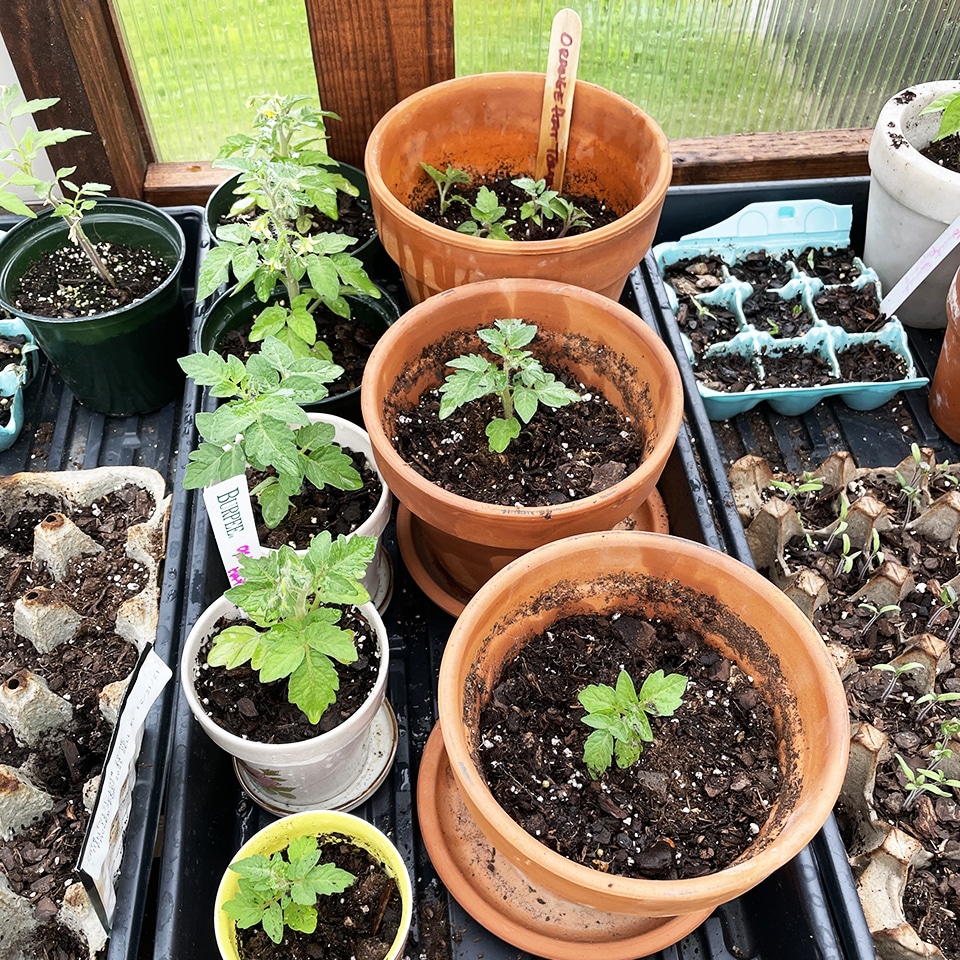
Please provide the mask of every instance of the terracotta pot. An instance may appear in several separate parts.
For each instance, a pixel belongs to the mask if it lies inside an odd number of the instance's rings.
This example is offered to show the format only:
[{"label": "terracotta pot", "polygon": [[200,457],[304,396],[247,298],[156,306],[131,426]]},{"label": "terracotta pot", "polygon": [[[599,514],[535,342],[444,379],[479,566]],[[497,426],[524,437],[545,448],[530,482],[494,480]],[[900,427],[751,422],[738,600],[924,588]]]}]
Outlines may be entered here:
[{"label": "terracotta pot", "polygon": [[[394,878],[400,891],[402,909],[399,930],[384,960],[395,960],[402,955],[408,935],[412,917],[412,888],[407,868],[398,850],[389,838],[374,826],[351,814],[331,811],[308,811],[284,817],[264,827],[252,837],[237,851],[234,861],[258,854],[269,856],[287,847],[294,838],[311,835],[320,837],[331,834],[346,837],[355,845],[365,850],[382,863],[388,875]],[[217,944],[223,960],[239,960],[240,955],[237,947],[235,922],[222,909],[222,904],[233,897],[239,889],[239,876],[227,868],[217,891],[214,915],[214,925]]]},{"label": "terracotta pot", "polygon": [[[919,152],[930,144],[940,124],[941,113],[922,114],[922,110],[941,95],[958,91],[960,80],[942,80],[914,85],[898,93],[884,104],[875,126],[869,149],[870,181],[863,260],[877,271],[885,293],[891,288],[960,213],[960,174],[927,159]],[[960,247],[956,247],[931,273],[896,311],[903,324],[924,328],[944,327],[944,301],[951,278],[960,265]]]},{"label": "terracotta pot", "polygon": [[627,100],[596,85],[577,80],[564,185],[564,191],[598,196],[622,216],[615,222],[579,236],[546,241],[512,242],[477,238],[445,229],[421,218],[410,210],[434,184],[420,166],[421,160],[444,170],[448,164],[477,175],[504,170],[515,176],[534,174],[545,76],[541,74],[500,72],[459,78],[430,86],[400,102],[380,119],[367,142],[364,161],[378,233],[389,256],[400,266],[411,302],[417,303],[441,290],[477,281],[502,277],[534,277],[566,281],[617,299],[628,274],[645,255],[653,240],[672,170],[667,140],[654,120]]},{"label": "terracotta pot", "polygon": [[263,743],[239,737],[219,726],[205,711],[195,689],[199,651],[206,640],[217,633],[219,620],[244,620],[243,612],[223,596],[203,611],[185,641],[180,664],[180,682],[188,706],[208,737],[234,758],[235,771],[242,787],[257,803],[276,814],[293,813],[320,808],[351,810],[369,797],[389,772],[397,745],[397,722],[385,696],[389,667],[389,642],[383,623],[372,602],[361,605],[359,611],[376,632],[379,641],[380,663],[376,682],[369,698],[355,713],[334,728],[308,740],[279,744]]},{"label": "terracotta pot", "polygon": [[[846,766],[849,730],[844,688],[816,630],[783,594],[752,569],[710,548],[682,539],[638,532],[602,532],[566,539],[529,552],[489,581],[470,602],[452,629],[441,665],[438,692],[440,726],[452,788],[421,773],[417,800],[426,844],[443,882],[477,920],[516,946],[560,960],[589,956],[610,960],[647,955],[680,939],[719,905],[746,892],[798,853],[824,824],[839,793]],[[724,870],[696,879],[661,881],[617,877],[569,861],[532,838],[496,803],[475,761],[480,711],[499,679],[503,661],[513,657],[531,638],[565,615],[642,609],[645,616],[669,616],[682,607],[704,637],[755,679],[772,707],[780,734],[785,789],[749,849]],[[524,879],[513,886],[514,899],[506,905],[491,887],[490,871],[446,870],[462,856],[453,840],[462,830],[446,816],[458,804],[501,863],[509,863]],[[557,899],[580,913],[580,920],[557,920],[551,909]],[[519,901],[524,885],[536,888],[546,907]],[[526,940],[530,928],[536,935],[532,944]],[[490,860],[488,847],[477,856]]]},{"label": "terracotta pot", "polygon": [[935,373],[931,385],[929,400],[930,413],[940,429],[956,442],[960,442],[960,269],[957,270],[947,291],[946,304],[947,325]]},{"label": "terracotta pot", "polygon": [[[362,413],[380,471],[404,509],[399,521],[400,551],[420,586],[445,609],[457,614],[466,600],[498,570],[527,550],[569,535],[611,528],[640,510],[640,522],[656,522],[655,511],[640,508],[651,497],[675,441],[682,418],[682,389],[677,368],[667,349],[641,318],[605,297],[567,284],[538,280],[509,279],[489,281],[449,290],[412,308],[380,339],[368,361],[361,390]],[[540,328],[533,348],[544,363],[565,368],[643,426],[647,436],[646,459],[636,471],[601,492],[557,506],[519,507],[483,503],[443,490],[419,474],[396,453],[391,441],[398,412],[415,404],[423,392],[440,384],[448,371],[432,354],[431,347],[442,340],[450,358],[479,349],[475,331],[505,317],[523,317]]]}]

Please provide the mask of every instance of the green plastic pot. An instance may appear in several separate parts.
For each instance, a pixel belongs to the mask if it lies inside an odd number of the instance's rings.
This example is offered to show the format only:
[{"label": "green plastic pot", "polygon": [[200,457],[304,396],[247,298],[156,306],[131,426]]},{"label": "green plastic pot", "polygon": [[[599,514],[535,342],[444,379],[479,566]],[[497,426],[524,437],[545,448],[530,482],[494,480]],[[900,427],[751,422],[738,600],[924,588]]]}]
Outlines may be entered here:
[{"label": "green plastic pot", "polygon": [[[201,352],[218,351],[226,333],[252,323],[255,317],[268,305],[260,301],[250,286],[234,294],[225,292],[216,297],[202,316],[195,336],[194,351]],[[382,288],[380,299],[359,295],[346,297],[351,307],[352,321],[372,329],[378,339],[400,315],[399,306]],[[360,384],[350,390],[337,393],[337,383],[333,382],[329,396],[317,404],[306,405],[307,409],[344,418],[363,427],[360,405]],[[287,299],[281,285],[270,298],[270,304]],[[336,344],[329,344],[335,363],[337,356]]]},{"label": "green plastic pot", "polygon": [[0,239],[0,308],[22,319],[79,403],[106,415],[127,415],[151,412],[181,393],[184,376],[177,363],[186,339],[180,280],[186,246],[182,230],[168,214],[148,204],[129,199],[111,198],[99,201],[95,209],[84,216],[84,229],[93,243],[105,241],[149,250],[169,264],[170,274],[161,286],[139,301],[107,313],[77,318],[46,318],[27,313],[14,305],[23,275],[42,255],[67,245],[67,222],[48,213],[21,221]]},{"label": "green plastic pot", "polygon": [[[205,222],[212,241],[216,243],[216,230],[222,218],[228,213],[236,198],[234,191],[241,175],[237,174],[220,184],[210,195],[205,208]],[[375,231],[367,240],[348,248],[347,252],[361,260],[369,275],[376,281],[384,276],[386,271],[395,273],[395,270],[382,245]],[[369,189],[366,176],[361,169],[339,161],[337,171],[359,190],[358,200],[369,210],[371,205]]]}]

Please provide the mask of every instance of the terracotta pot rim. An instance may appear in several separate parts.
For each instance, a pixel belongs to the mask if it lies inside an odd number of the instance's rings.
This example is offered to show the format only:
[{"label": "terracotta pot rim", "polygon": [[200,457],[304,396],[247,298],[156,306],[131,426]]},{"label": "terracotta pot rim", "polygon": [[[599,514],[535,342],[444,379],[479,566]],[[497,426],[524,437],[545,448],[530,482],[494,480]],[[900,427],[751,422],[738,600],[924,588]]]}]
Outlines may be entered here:
[{"label": "terracotta pot rim", "polygon": [[607,312],[617,314],[620,321],[633,330],[655,357],[673,388],[663,409],[657,411],[658,437],[638,469],[604,490],[560,505],[512,506],[477,501],[443,489],[423,476],[398,454],[384,429],[371,377],[365,375],[361,391],[361,405],[364,412],[365,427],[380,461],[380,467],[401,476],[404,482],[418,492],[449,504],[452,510],[468,510],[479,517],[521,516],[526,517],[565,517],[622,495],[626,491],[646,484],[652,476],[658,476],[676,441],[683,417],[683,398],[680,374],[667,347],[640,316],[602,295],[561,281],[534,279],[493,279],[468,284],[442,291],[412,308],[379,339],[368,360],[367,370],[379,365],[381,356],[395,351],[406,330],[416,324],[428,324],[427,318],[445,298],[456,304],[504,287],[519,285],[544,295],[564,295],[592,303]]},{"label": "terracotta pot rim", "polygon": [[441,227],[421,217],[394,196],[380,174],[381,163],[380,159],[383,130],[414,105],[446,95],[449,91],[472,86],[479,86],[485,89],[502,85],[505,79],[545,83],[545,74],[531,71],[501,71],[453,78],[427,87],[402,100],[381,117],[368,138],[364,158],[364,168],[372,190],[386,209],[408,228],[417,230],[432,239],[455,249],[487,251],[502,254],[516,253],[518,244],[528,252],[556,253],[574,251],[589,243],[613,240],[644,219],[661,204],[672,177],[668,139],[652,116],[629,100],[600,85],[577,79],[577,87],[584,87],[629,108],[638,120],[645,123],[653,134],[662,155],[667,157],[668,162],[660,165],[657,176],[640,202],[612,223],[573,237],[534,241],[508,241],[474,237]]},{"label": "terracotta pot rim", "polygon": [[[564,874],[600,896],[612,896],[628,902],[633,897],[662,902],[665,914],[687,912],[737,897],[802,851],[829,816],[844,780],[849,746],[849,722],[845,697],[839,677],[822,644],[819,650],[812,643],[820,638],[812,624],[785,595],[753,569],[709,546],[669,535],[635,531],[606,531],[576,535],[538,548],[515,560],[482,586],[453,626],[441,664],[438,688],[439,713],[451,768],[470,808],[482,807],[483,815],[528,862],[540,861],[554,875]],[[560,559],[569,570],[573,554],[605,542],[614,547],[618,541],[638,547],[643,545],[662,553],[693,555],[743,585],[749,583],[779,609],[797,632],[811,636],[811,662],[820,676],[822,688],[835,687],[830,713],[825,719],[838,749],[826,753],[818,779],[804,794],[804,821],[790,821],[779,834],[777,844],[766,846],[754,855],[707,876],[680,880],[651,880],[612,876],[572,862],[532,837],[498,805],[473,760],[461,721],[463,692],[457,688],[454,661],[472,655],[470,636],[478,634],[477,622],[483,619],[483,610],[505,589],[525,582],[527,570]]]}]

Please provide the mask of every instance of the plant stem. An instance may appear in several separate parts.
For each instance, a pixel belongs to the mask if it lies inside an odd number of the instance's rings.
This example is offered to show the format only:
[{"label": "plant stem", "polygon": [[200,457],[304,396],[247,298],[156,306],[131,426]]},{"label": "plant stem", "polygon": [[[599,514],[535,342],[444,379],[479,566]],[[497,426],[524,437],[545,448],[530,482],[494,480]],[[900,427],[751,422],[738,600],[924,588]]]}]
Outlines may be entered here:
[{"label": "plant stem", "polygon": [[71,217],[66,217],[69,226],[71,238],[77,243],[88,258],[101,278],[116,290],[117,285],[114,278],[91,242],[83,230],[79,220]]}]

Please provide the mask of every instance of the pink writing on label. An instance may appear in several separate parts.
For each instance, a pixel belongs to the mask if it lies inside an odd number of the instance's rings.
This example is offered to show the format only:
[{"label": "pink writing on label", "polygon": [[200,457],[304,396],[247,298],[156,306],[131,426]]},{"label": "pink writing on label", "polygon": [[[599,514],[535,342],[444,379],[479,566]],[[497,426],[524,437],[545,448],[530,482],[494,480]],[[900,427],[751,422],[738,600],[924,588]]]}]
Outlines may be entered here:
[{"label": "pink writing on label", "polygon": [[[243,577],[240,576],[239,570],[239,566],[236,566],[227,570],[227,576],[233,586],[244,582]],[[251,549],[249,545],[242,545],[234,552],[249,556],[251,552]]]}]

